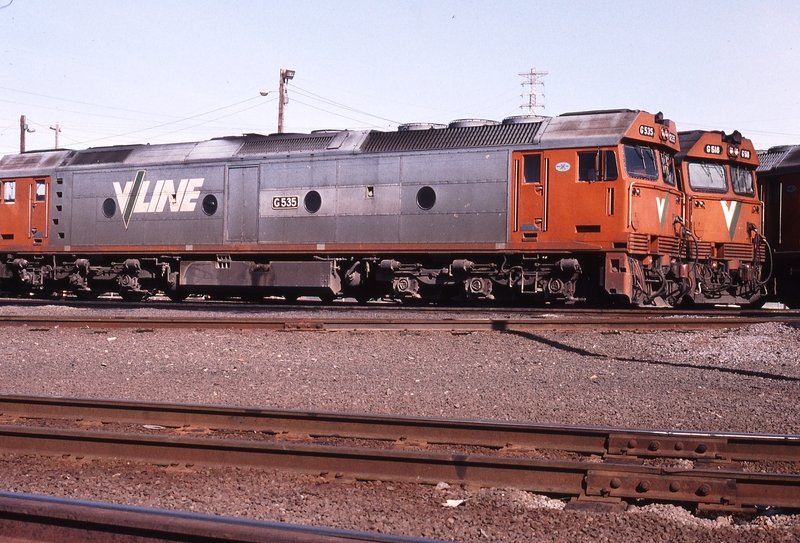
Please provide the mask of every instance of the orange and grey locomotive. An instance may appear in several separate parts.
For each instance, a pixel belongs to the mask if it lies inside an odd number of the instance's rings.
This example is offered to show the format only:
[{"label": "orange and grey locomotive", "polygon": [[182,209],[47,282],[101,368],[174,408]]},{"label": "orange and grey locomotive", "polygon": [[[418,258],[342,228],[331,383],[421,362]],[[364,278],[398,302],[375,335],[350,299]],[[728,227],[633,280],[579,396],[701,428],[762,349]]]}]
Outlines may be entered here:
[{"label": "orange and grey locomotive", "polygon": [[127,299],[141,299],[160,291],[177,300],[192,294],[254,298],[316,296],[326,300],[343,297],[431,301],[497,299],[520,304],[611,299],[639,305],[676,304],[697,289],[687,271],[698,257],[686,249],[686,196],[678,185],[673,158],[680,149],[674,123],[661,116],[630,109],[566,114],[551,118],[519,117],[502,121],[464,120],[445,125],[403,125],[396,131],[351,130],[230,137],[190,143],[44,151],[4,156],[0,162],[0,290],[47,295],[68,292],[87,298],[112,291]]}]

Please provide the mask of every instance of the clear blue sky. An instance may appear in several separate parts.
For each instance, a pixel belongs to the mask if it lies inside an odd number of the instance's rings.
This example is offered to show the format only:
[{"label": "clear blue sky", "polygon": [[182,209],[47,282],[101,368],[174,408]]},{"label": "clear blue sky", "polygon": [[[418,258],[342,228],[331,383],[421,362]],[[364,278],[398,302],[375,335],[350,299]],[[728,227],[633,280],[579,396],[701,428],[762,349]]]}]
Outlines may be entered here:
[{"label": "clear blue sky", "polygon": [[286,112],[286,130],[300,132],[333,128],[394,129],[399,122],[445,122],[460,118],[498,119],[524,113],[520,73],[535,68],[549,73],[544,80],[544,116],[589,109],[625,108],[661,111],[682,129],[738,129],[760,148],[800,141],[800,1],[483,1],[257,1],[215,0],[0,0],[0,155],[19,151],[19,116],[24,114],[36,132],[27,135],[28,150],[54,146],[54,123],[61,123],[60,147],[81,148],[126,143],[162,143],[277,130],[277,95],[259,96],[259,91],[277,89],[280,68],[296,69]]}]

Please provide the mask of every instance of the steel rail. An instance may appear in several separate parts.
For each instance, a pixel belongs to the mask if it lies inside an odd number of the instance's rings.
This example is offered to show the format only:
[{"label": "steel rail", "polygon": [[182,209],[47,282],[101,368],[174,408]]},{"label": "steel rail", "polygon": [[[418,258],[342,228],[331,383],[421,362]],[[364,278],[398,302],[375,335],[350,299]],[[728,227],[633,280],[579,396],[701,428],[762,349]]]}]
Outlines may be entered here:
[{"label": "steel rail", "polygon": [[339,530],[181,512],[4,492],[0,492],[0,537],[3,541],[47,543],[110,543],[177,542],[258,543],[266,541],[278,543],[433,543],[426,539]]},{"label": "steel rail", "polygon": [[[95,329],[130,328],[152,330],[158,328],[203,329],[245,329],[299,331],[399,331],[407,330],[430,331],[496,331],[519,332],[577,330],[593,331],[608,330],[645,330],[650,331],[701,330],[725,328],[734,328],[763,323],[763,318],[747,316],[723,316],[713,315],[705,317],[680,318],[655,315],[613,315],[609,317],[597,316],[586,318],[579,316],[527,319],[489,317],[468,319],[434,318],[357,318],[337,316],[300,318],[240,317],[222,317],[217,314],[207,317],[174,317],[121,315],[96,316],[30,315],[0,315],[0,326],[25,326],[38,329],[53,327],[87,327]],[[774,317],[770,322],[784,322],[800,326],[800,315],[783,315]]]},{"label": "steel rail", "polygon": [[459,445],[499,449],[543,449],[609,456],[687,459],[697,461],[773,461],[800,462],[800,435],[749,434],[671,430],[651,430],[611,427],[587,427],[564,425],[397,416],[188,404],[19,395],[0,395],[0,414],[6,422],[15,419],[55,419],[201,429],[258,432],[262,434],[363,439],[422,444]]},{"label": "steel rail", "polygon": [[531,459],[399,450],[378,449],[167,436],[150,436],[112,432],[33,428],[2,425],[0,429],[0,452],[62,457],[120,459],[165,465],[206,466],[228,466],[285,471],[359,480],[380,480],[427,484],[448,483],[500,488],[513,488],[552,495],[604,499],[644,499],[671,502],[695,503],[709,509],[744,510],[760,506],[800,508],[800,475],[784,475],[710,469],[677,469],[626,463],[599,463],[576,461]]},{"label": "steel rail", "polygon": [[45,298],[0,298],[0,306],[38,308],[55,306],[68,309],[91,309],[128,311],[132,309],[151,309],[155,311],[194,312],[231,312],[246,313],[283,312],[299,313],[324,311],[334,313],[426,313],[492,314],[515,315],[521,317],[563,315],[633,315],[637,314],[662,317],[677,316],[701,317],[714,316],[746,316],[768,320],[800,316],[800,310],[783,308],[747,308],[731,306],[703,307],[698,309],[667,307],[623,307],[601,308],[593,306],[509,306],[484,304],[464,305],[407,305],[391,302],[372,302],[365,304],[343,300],[325,304],[310,300],[291,303],[278,299],[260,301],[188,299],[181,302],[173,302],[165,296],[154,297],[142,302],[124,301],[117,296],[102,297],[97,300],[80,300],[76,298],[49,299]]}]

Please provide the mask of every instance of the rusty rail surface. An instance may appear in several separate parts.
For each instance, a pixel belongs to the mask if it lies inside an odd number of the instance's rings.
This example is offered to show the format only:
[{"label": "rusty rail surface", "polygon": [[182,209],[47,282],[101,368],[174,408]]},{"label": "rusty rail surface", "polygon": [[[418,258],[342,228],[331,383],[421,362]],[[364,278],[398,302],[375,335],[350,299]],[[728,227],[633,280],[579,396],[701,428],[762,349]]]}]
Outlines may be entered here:
[{"label": "rusty rail surface", "polygon": [[15,419],[55,419],[202,429],[257,432],[270,435],[287,434],[317,438],[336,437],[401,442],[483,447],[495,449],[511,448],[556,450],[587,454],[644,458],[670,458],[700,461],[771,461],[800,462],[800,435],[753,434],[577,426],[399,416],[190,404],[18,395],[0,395],[0,415],[5,422]]},{"label": "rusty rail surface", "polygon": [[258,543],[267,541],[277,543],[433,543],[425,539],[300,526],[228,517],[219,517],[190,513],[64,499],[5,492],[0,492],[0,539],[6,541],[40,543],[124,543],[201,541],[223,543]]},{"label": "rusty rail surface", "polygon": [[388,331],[409,330],[432,331],[498,331],[519,332],[580,330],[591,331],[614,330],[676,331],[736,328],[766,322],[783,322],[800,327],[800,314],[775,314],[768,317],[745,315],[729,315],[711,314],[703,316],[680,317],[639,312],[629,314],[611,313],[607,315],[590,312],[583,316],[578,313],[538,316],[534,318],[507,318],[493,317],[462,319],[448,317],[438,318],[429,316],[414,318],[357,318],[339,315],[298,318],[244,317],[215,314],[207,317],[182,317],[142,316],[122,314],[95,316],[35,315],[0,315],[0,326],[24,326],[42,331],[52,327],[86,327],[96,329],[129,328],[144,330],[176,328],[203,329],[246,329],[292,331]]},{"label": "rusty rail surface", "polygon": [[[0,452],[98,458],[122,458],[159,464],[231,466],[283,470],[314,474],[327,474],[361,480],[384,480],[434,484],[440,482],[514,488],[553,495],[602,500],[639,499],[695,503],[699,508],[737,511],[762,506],[800,508],[800,475],[743,472],[726,463],[725,450],[732,456],[749,457],[774,444],[774,456],[796,461],[799,436],[750,436],[671,432],[649,433],[608,429],[579,429],[572,434],[565,428],[538,426],[548,437],[559,436],[562,442],[587,440],[600,453],[599,439],[605,440],[605,462],[550,460],[407,450],[400,450],[188,437],[80,430],[45,429],[6,425],[0,427]],[[484,424],[465,421],[444,421],[438,428],[455,428],[456,439],[466,441],[470,434],[478,435],[478,441],[489,439],[493,427],[514,435],[523,435],[527,426],[510,424]],[[697,466],[710,465],[707,469],[687,469],[644,465],[639,458],[629,458],[631,450],[644,456],[677,455],[698,460]],[[433,437],[439,433],[431,419],[401,419],[394,417],[388,420],[390,427],[406,420],[406,428],[425,428]],[[305,420],[330,418],[331,432],[337,427],[333,414],[306,414]],[[714,451],[712,464],[700,462],[710,449]],[[376,426],[381,416],[363,421],[364,426]],[[356,423],[354,419],[341,425],[352,429]],[[730,440],[734,445],[728,448],[724,440]]]}]

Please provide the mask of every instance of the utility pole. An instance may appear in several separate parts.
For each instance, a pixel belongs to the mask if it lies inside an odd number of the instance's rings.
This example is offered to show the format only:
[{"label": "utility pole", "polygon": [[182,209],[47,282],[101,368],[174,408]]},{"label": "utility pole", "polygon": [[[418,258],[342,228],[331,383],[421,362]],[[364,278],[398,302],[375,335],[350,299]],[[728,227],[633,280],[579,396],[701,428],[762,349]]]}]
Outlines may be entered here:
[{"label": "utility pole", "polygon": [[527,93],[523,92],[521,96],[524,100],[527,96],[527,103],[519,107],[522,109],[527,109],[529,115],[537,115],[536,107],[545,108],[544,104],[537,101],[539,96],[544,97],[544,92],[537,92],[537,87],[545,85],[540,79],[549,73],[545,71],[538,71],[534,68],[527,72],[518,73],[527,80],[522,83],[522,87],[529,86]]},{"label": "utility pole", "polygon": [[280,70],[279,93],[278,126],[278,133],[283,133],[284,129],[284,107],[288,102],[287,85],[289,80],[293,79],[295,72],[294,70],[282,69]]},{"label": "utility pole", "polygon": [[59,149],[59,134],[61,131],[59,123],[57,122],[54,126],[50,126],[50,129],[55,131],[55,145],[54,149]]},{"label": "utility pole", "polygon": [[26,121],[26,116],[21,114],[20,121],[20,153],[24,153],[26,149],[26,133],[31,133],[35,132],[35,129],[29,127]]}]

